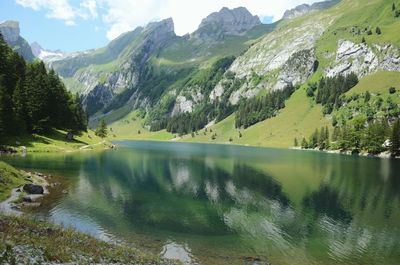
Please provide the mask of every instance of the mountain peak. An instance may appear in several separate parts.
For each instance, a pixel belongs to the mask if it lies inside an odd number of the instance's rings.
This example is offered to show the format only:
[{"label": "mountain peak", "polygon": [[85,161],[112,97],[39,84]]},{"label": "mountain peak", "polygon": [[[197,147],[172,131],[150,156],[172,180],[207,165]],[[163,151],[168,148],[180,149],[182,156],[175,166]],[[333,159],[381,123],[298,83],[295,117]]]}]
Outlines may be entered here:
[{"label": "mountain peak", "polygon": [[148,24],[145,28],[145,32],[146,31],[152,30],[150,31],[157,30],[162,30],[166,32],[173,32],[174,34],[174,23],[172,18],[168,18],[157,22],[152,22]]},{"label": "mountain peak", "polygon": [[292,9],[288,10],[286,10],[283,16],[283,19],[291,19],[304,15],[313,11],[318,11],[330,8],[340,2],[342,0],[328,0],[326,1],[318,2],[311,5],[307,4],[303,4],[299,5]]},{"label": "mountain peak", "polygon": [[4,40],[8,43],[13,43],[17,42],[19,37],[20,31],[19,23],[18,21],[14,21],[8,20],[10,21],[5,21],[1,23],[0,24],[0,31],[3,36]]},{"label": "mountain peak", "polygon": [[220,31],[228,35],[240,35],[257,25],[262,24],[258,16],[254,16],[244,7],[239,7],[232,9],[226,8],[228,7],[223,7],[219,12],[215,12],[203,19],[197,31],[201,31],[202,33],[209,28]]}]

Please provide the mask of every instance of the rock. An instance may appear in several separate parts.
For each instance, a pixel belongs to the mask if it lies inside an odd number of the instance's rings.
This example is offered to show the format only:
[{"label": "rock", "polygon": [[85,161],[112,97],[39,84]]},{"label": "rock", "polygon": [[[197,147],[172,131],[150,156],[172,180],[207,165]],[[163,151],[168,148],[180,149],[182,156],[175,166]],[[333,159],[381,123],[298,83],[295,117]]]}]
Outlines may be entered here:
[{"label": "rock", "polygon": [[360,43],[358,44],[348,40],[339,40],[335,61],[324,71],[329,78],[340,74],[347,75],[351,73],[355,73],[360,77],[370,74],[378,70],[395,71],[400,71],[400,49],[390,45],[381,46],[376,44],[371,47],[364,43]]},{"label": "rock", "polygon": [[23,186],[23,190],[29,194],[43,194],[44,192],[44,190],[42,186],[34,184],[27,184]]},{"label": "rock", "polygon": [[7,21],[0,24],[0,31],[3,36],[4,40],[8,43],[13,43],[17,42],[19,37],[20,31],[19,22],[15,21]]},{"label": "rock", "polygon": [[27,203],[23,203],[23,206],[27,206],[36,208],[41,206],[41,203],[39,202],[31,202]]},{"label": "rock", "polygon": [[10,207],[12,208],[10,209],[17,210],[21,210],[21,207],[18,205],[14,205]]},{"label": "rock", "polygon": [[231,9],[224,7],[219,12],[215,12],[203,19],[197,31],[195,31],[192,35],[193,38],[201,39],[208,38],[217,38],[223,35],[241,35],[248,31],[256,26],[262,24],[258,16],[253,16],[246,8],[242,7]]},{"label": "rock", "polygon": [[28,203],[32,202],[32,198],[28,196],[24,196],[23,198],[23,202],[30,202]]},{"label": "rock", "polygon": [[303,83],[314,73],[316,65],[316,58],[314,49],[309,49],[307,50],[302,50],[293,54],[289,59],[283,66],[278,76],[278,80],[274,87],[275,90],[283,89],[285,87],[290,84],[294,86],[299,85]]},{"label": "rock", "polygon": [[332,0],[328,1],[324,1],[315,3],[311,5],[305,4],[300,5],[290,10],[286,10],[283,16],[283,19],[291,19],[307,14],[311,12],[316,11],[327,9],[335,5],[341,1],[339,0]]},{"label": "rock", "polygon": [[176,102],[172,111],[172,116],[176,116],[183,113],[191,113],[193,108],[193,103],[191,100],[187,100],[186,97],[182,96],[178,96],[176,99]]}]

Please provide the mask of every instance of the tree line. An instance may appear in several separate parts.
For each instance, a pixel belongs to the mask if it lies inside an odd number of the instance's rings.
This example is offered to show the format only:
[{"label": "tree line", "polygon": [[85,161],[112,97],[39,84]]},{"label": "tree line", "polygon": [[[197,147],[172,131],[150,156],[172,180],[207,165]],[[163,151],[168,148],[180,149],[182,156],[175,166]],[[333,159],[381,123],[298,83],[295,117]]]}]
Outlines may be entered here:
[{"label": "tree line", "polygon": [[[345,76],[339,75],[335,77],[331,77],[321,78],[317,86],[314,84],[309,85],[307,91],[307,95],[311,97],[315,96],[316,101],[324,106],[324,114],[330,114],[334,108],[338,108],[342,106],[343,100],[342,95],[358,84],[358,78],[355,73],[351,73]],[[316,94],[315,93],[316,87],[318,90]]]},{"label": "tree line", "polygon": [[8,46],[0,33],[0,137],[20,135],[27,133],[47,133],[53,128],[62,129],[72,131],[79,131],[86,130],[87,126],[87,117],[80,103],[80,99],[78,95],[73,95],[67,91],[63,83],[58,76],[53,70],[47,71],[43,62],[37,61],[32,63],[28,63]]},{"label": "tree line", "polygon": [[378,154],[382,152],[388,151],[394,156],[400,156],[400,119],[392,120],[388,118],[368,122],[364,119],[360,118],[349,124],[334,127],[331,138],[328,127],[324,127],[319,130],[318,129],[307,139],[303,138],[300,144],[296,138],[294,141],[295,146],[300,146],[305,149],[335,150],[350,151],[354,153],[366,152],[370,154]]},{"label": "tree line", "polygon": [[293,93],[295,89],[291,83],[281,90],[272,91],[265,96],[260,98],[255,98],[247,100],[242,100],[236,113],[235,120],[235,127],[239,128],[243,127],[246,128],[259,122],[272,117],[276,115],[279,110],[285,107],[285,100],[289,98]]}]

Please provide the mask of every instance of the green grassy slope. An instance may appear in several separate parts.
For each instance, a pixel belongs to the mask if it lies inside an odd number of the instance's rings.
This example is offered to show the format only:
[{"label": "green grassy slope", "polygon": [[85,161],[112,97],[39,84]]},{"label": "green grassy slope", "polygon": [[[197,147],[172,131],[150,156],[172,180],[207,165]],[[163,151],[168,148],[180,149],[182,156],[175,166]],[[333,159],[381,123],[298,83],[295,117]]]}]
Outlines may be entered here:
[{"label": "green grassy slope", "polygon": [[19,171],[11,166],[1,161],[0,162],[0,201],[2,201],[6,199],[11,195],[11,191],[12,189],[22,185],[27,182],[24,179],[24,175]]},{"label": "green grassy slope", "polygon": [[374,93],[389,94],[389,87],[395,87],[398,91],[400,88],[400,73],[398,72],[380,71],[368,76],[367,76],[360,80],[359,84],[348,92],[347,91],[346,95],[359,94],[369,91],[370,93]]},{"label": "green grassy slope", "polygon": [[[256,124],[244,130],[240,130],[242,137],[239,137],[239,131],[234,128],[234,115],[229,116],[228,118],[210,127],[206,136],[203,129],[199,134],[194,137],[190,135],[183,137],[182,141],[195,141],[213,143],[230,143],[229,139],[233,138],[231,143],[235,144],[270,147],[281,147],[285,148],[293,146],[294,138],[297,137],[300,141],[302,137],[308,137],[316,128],[320,128],[324,126],[330,126],[330,120],[322,116],[322,107],[313,103],[310,98],[307,98],[304,88],[299,88],[286,103],[286,107],[275,117]],[[217,134],[216,139],[212,141],[211,136],[214,132]]]},{"label": "green grassy slope", "polygon": [[96,136],[94,132],[90,130],[74,136],[74,140],[70,141],[66,140],[66,132],[59,130],[54,130],[53,132],[46,135],[28,135],[10,138],[6,140],[5,145],[14,147],[21,151],[21,147],[24,146],[27,148],[27,152],[70,152],[82,150],[104,149],[110,147],[110,143]]}]

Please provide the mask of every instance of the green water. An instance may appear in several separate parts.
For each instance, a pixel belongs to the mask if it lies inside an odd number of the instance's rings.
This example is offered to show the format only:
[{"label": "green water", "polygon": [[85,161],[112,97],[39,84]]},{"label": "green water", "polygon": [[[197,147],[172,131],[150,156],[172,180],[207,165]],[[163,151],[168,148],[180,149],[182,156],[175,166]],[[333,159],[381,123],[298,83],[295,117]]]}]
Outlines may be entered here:
[{"label": "green water", "polygon": [[39,218],[45,218],[80,230],[106,240],[121,240],[133,243],[137,246],[171,258],[178,258],[187,263],[214,264],[325,264],[400,264],[400,160],[348,156],[304,151],[267,149],[220,145],[121,141],[117,150],[54,155],[39,154],[0,158],[20,168],[33,169],[61,176],[68,193],[52,194],[35,214]]}]

